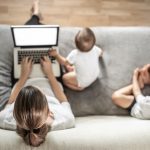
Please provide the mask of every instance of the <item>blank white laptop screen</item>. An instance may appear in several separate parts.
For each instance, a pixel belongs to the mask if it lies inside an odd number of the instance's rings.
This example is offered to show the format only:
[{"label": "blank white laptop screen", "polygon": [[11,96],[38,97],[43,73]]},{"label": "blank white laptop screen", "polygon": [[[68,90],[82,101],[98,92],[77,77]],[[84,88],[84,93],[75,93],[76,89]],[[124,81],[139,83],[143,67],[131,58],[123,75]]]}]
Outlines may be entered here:
[{"label": "blank white laptop screen", "polygon": [[49,26],[31,27],[32,26],[28,27],[27,26],[25,27],[14,27],[13,30],[13,34],[14,38],[15,46],[32,46],[30,47],[39,46],[56,46],[58,41],[58,28],[59,30],[58,26],[54,27],[56,26],[51,26],[47,27]]}]

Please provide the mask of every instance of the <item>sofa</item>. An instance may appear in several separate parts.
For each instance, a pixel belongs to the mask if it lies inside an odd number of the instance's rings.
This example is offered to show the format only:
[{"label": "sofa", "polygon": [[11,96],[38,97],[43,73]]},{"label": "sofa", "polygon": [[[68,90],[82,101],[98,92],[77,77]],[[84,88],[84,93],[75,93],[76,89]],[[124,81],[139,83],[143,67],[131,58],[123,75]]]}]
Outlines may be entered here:
[{"label": "sofa", "polygon": [[[65,92],[71,105],[74,114],[76,119],[76,124],[75,128],[49,132],[47,136],[44,144],[37,148],[32,148],[24,143],[22,139],[13,131],[0,129],[0,150],[28,150],[32,149],[41,150],[150,150],[150,120],[141,120],[131,117],[127,110],[120,108],[113,104],[111,97],[112,93],[116,90],[131,83],[133,70],[137,67],[141,67],[145,64],[150,63],[150,27],[91,27],[95,34],[96,38],[96,45],[101,47],[104,51],[103,58],[99,61],[101,72],[98,79],[90,86],[83,91],[79,92],[73,91],[65,87]],[[8,99],[13,85],[12,75],[13,69],[13,42],[10,27],[9,25],[0,25],[0,109],[2,110]],[[74,41],[75,34],[77,33],[80,28],[78,27],[61,27],[59,35],[59,51],[65,57],[71,50],[75,48]],[[147,85],[143,90],[143,94],[150,94],[150,89]]]}]

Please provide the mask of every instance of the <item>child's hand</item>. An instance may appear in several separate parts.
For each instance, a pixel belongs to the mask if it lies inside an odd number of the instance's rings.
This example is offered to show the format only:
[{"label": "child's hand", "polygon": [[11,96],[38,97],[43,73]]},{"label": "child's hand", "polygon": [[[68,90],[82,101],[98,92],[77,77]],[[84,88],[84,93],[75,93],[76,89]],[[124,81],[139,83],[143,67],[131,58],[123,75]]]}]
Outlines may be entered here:
[{"label": "child's hand", "polygon": [[68,65],[67,64],[66,69],[68,72],[71,72],[75,70],[74,66]]},{"label": "child's hand", "polygon": [[49,56],[56,57],[58,54],[56,50],[57,49],[52,49],[48,51]]},{"label": "child's hand", "polygon": [[137,74],[136,76],[137,73],[136,71],[137,69],[134,71],[134,75],[135,73],[136,78],[138,81],[140,89],[144,88],[145,83],[143,77],[144,77],[143,74],[143,67],[142,69],[138,69],[138,76]]},{"label": "child's hand", "polygon": [[137,67],[134,71],[133,76],[134,74],[134,77],[138,78],[140,71],[139,67],[138,69]]},{"label": "child's hand", "polygon": [[150,68],[150,64],[148,64],[146,65],[142,68],[140,72],[141,76],[141,77],[143,80],[144,84],[150,84],[150,71],[149,73]]}]

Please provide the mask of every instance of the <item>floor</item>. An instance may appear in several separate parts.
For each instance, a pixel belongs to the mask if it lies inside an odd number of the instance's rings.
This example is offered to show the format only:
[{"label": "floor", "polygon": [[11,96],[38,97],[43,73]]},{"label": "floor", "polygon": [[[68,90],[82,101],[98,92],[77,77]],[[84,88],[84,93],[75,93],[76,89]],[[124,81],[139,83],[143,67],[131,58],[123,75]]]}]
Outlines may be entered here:
[{"label": "floor", "polygon": [[[46,24],[58,24],[62,26],[149,26],[150,24],[150,0],[41,0],[40,5],[41,11],[43,15],[44,19],[42,22]],[[12,25],[20,24],[24,24],[25,21],[29,19],[30,15],[30,11],[32,3],[32,0],[0,0],[0,24],[14,24]]]}]

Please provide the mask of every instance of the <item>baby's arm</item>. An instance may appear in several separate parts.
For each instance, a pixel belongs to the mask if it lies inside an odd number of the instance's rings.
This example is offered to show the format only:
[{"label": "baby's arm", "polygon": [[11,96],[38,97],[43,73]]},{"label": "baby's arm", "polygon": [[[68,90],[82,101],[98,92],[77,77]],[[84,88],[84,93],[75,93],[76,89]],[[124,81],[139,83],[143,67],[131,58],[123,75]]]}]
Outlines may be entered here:
[{"label": "baby's arm", "polygon": [[100,54],[99,57],[102,57],[103,55],[103,51],[100,47],[101,52],[100,50]]},{"label": "baby's arm", "polygon": [[74,70],[74,68],[65,57],[61,56],[55,49],[53,49],[49,51],[49,55],[56,58],[58,62],[62,65],[64,65],[67,71],[69,72]]},{"label": "baby's arm", "polygon": [[100,59],[103,55],[103,51],[100,47],[96,46],[94,46],[95,50],[97,54],[97,57],[98,55]]},{"label": "baby's arm", "polygon": [[56,50],[57,49],[51,49],[49,52],[49,56],[55,57],[60,64],[65,66],[69,64],[69,63],[66,58],[60,55]]}]

